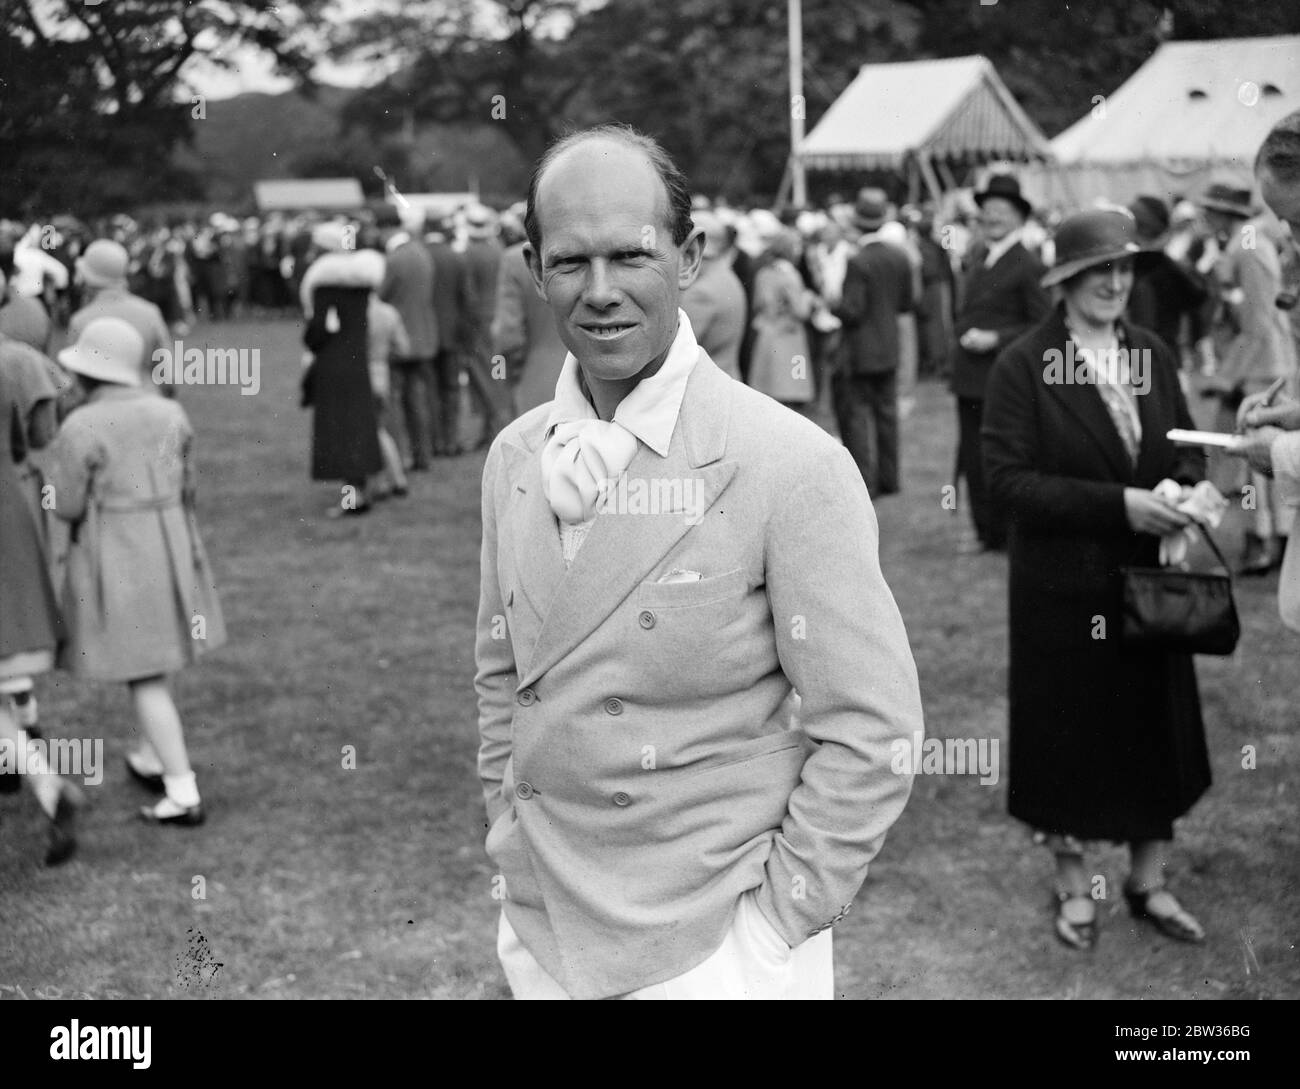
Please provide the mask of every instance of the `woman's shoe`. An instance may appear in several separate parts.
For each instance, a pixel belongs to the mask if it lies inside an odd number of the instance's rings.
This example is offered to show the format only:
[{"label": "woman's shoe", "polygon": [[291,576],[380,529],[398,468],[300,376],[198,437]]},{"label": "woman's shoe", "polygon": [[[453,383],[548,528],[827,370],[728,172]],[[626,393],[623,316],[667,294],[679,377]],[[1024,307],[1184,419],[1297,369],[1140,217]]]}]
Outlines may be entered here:
[{"label": "woman's shoe", "polygon": [[[1129,909],[1134,918],[1149,920],[1165,935],[1176,940],[1192,943],[1204,942],[1204,930],[1194,916],[1185,910],[1169,890],[1165,882],[1145,890],[1137,891],[1126,885],[1124,893]],[[1151,896],[1161,892],[1165,892],[1174,905],[1173,911],[1159,914],[1152,911],[1150,905]]]},{"label": "woman's shoe", "polygon": [[77,844],[75,832],[76,814],[85,804],[85,797],[75,785],[66,781],[62,784],[54,815],[50,818],[48,846],[44,861],[46,866],[55,866],[67,860],[75,851]]},{"label": "woman's shoe", "polygon": [[205,817],[201,804],[187,807],[179,804],[167,796],[152,806],[143,806],[140,810],[140,817],[150,823],[189,826],[197,826],[204,823]]},{"label": "woman's shoe", "polygon": [[[1054,922],[1055,933],[1059,940],[1066,945],[1077,950],[1088,951],[1095,947],[1098,936],[1096,902],[1088,894],[1078,894],[1055,890],[1054,897],[1056,911]],[[1067,917],[1065,910],[1067,903],[1081,903],[1089,904],[1091,918],[1082,922],[1075,922]]]}]

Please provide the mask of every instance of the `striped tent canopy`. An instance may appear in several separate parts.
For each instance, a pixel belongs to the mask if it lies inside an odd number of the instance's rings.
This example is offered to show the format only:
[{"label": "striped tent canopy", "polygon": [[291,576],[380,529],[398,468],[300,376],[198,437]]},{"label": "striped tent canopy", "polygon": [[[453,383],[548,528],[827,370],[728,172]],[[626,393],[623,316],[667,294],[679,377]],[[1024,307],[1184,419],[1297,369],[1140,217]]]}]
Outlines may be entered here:
[{"label": "striped tent canopy", "polygon": [[864,65],[800,145],[798,155],[807,168],[829,170],[899,170],[915,157],[942,163],[971,164],[995,161],[1044,161],[1053,158],[1050,144],[1000,80],[992,64],[982,56]]}]

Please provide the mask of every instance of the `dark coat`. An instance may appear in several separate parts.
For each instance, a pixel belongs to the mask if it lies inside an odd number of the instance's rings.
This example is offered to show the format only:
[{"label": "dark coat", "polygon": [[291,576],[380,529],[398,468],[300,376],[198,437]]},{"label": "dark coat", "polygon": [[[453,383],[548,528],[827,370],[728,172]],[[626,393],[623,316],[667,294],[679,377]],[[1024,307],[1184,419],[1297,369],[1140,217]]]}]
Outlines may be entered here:
[{"label": "dark coat", "polygon": [[913,291],[913,270],[907,256],[899,247],[880,241],[869,242],[850,258],[847,266],[840,305],[834,311],[843,322],[842,369],[851,376],[894,372],[899,367],[899,339],[898,314],[913,310],[916,304]]},{"label": "dark coat", "polygon": [[1138,466],[1133,469],[1099,392],[1091,385],[1044,382],[1045,352],[1066,349],[1067,331],[1058,311],[1000,354],[989,381],[983,419],[983,454],[992,499],[1004,507],[1010,522],[1010,711],[1009,812],[1042,831],[1118,841],[1172,838],[1172,821],[1186,812],[1211,783],[1193,662],[1189,655],[1136,650],[1121,641],[1121,564],[1157,566],[1158,538],[1130,531],[1123,496],[1125,487],[1153,488],[1165,476],[1189,484],[1204,476],[1204,456],[1165,439],[1168,429],[1192,427],[1171,351],[1146,329],[1127,327],[1129,349],[1149,351],[1150,390],[1137,398],[1143,433]]},{"label": "dark coat", "polygon": [[[983,266],[988,247],[980,244],[971,251],[962,281],[959,305],[955,319],[952,364],[952,391],[960,398],[982,399],[991,368],[1000,351],[1044,319],[1051,309],[1050,296],[1039,282],[1045,271],[1039,259],[1017,242],[990,269]],[[972,328],[992,330],[999,334],[998,346],[990,353],[970,353],[960,346],[960,337]]]},{"label": "dark coat", "polygon": [[467,331],[471,341],[471,350],[491,356],[490,328],[495,314],[497,284],[502,256],[504,251],[500,243],[493,239],[471,239],[463,255],[469,304]]},{"label": "dark coat", "polygon": [[[318,480],[362,481],[383,467],[369,376],[367,310],[369,290],[363,287],[320,286],[313,292],[313,316],[305,334],[308,345],[316,354],[311,373],[311,401],[314,407],[312,462],[312,478]],[[324,328],[329,308],[335,308],[340,322],[338,331],[330,335]]]},{"label": "dark coat", "polygon": [[398,246],[387,256],[385,278],[377,294],[398,311],[410,342],[410,359],[431,360],[437,353],[439,346],[439,328],[434,307],[434,262],[422,240],[411,239]]},{"label": "dark coat", "polygon": [[1186,315],[1193,320],[1193,342],[1199,338],[1199,324],[1196,320],[1208,297],[1208,291],[1203,281],[1194,273],[1184,268],[1166,254],[1157,251],[1150,255],[1145,263],[1137,270],[1128,308],[1128,317],[1135,324],[1152,330],[1172,349],[1177,353],[1182,317]]},{"label": "dark coat", "polygon": [[427,244],[433,263],[433,277],[432,298],[439,334],[440,351],[461,352],[465,347],[471,300],[464,258],[444,240]]}]

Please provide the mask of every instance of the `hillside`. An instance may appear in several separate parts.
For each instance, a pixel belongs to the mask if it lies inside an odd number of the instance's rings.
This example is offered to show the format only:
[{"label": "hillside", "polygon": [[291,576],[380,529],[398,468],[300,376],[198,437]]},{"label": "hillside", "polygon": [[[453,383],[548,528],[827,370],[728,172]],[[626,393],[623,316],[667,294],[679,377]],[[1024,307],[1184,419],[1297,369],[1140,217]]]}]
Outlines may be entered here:
[{"label": "hillside", "polygon": [[418,125],[409,144],[394,136],[378,137],[365,131],[343,132],[339,115],[352,93],[351,89],[322,85],[312,99],[297,91],[279,94],[251,93],[206,103],[206,117],[192,122],[193,144],[178,150],[174,160],[205,180],[209,202],[240,212],[252,209],[252,184],[255,180],[299,176],[357,176],[369,192],[378,188],[372,167],[381,162],[406,190],[463,190],[477,186],[485,198],[499,203],[520,198],[526,188],[528,164],[497,125]]}]

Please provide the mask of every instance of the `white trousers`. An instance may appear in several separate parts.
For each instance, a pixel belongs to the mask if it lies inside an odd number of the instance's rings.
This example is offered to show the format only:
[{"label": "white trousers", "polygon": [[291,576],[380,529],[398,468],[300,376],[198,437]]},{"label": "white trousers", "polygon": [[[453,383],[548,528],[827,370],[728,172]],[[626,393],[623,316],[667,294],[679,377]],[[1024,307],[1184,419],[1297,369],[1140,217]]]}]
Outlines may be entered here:
[{"label": "white trousers", "polygon": [[[620,998],[643,1000],[831,1000],[834,992],[832,936],[829,928],[791,949],[758,909],[752,890],[741,897],[732,923],[718,949],[698,965],[680,976],[633,991]],[[499,924],[498,954],[514,997],[520,1000],[557,1000],[571,998],[524,946],[502,911]]]}]

